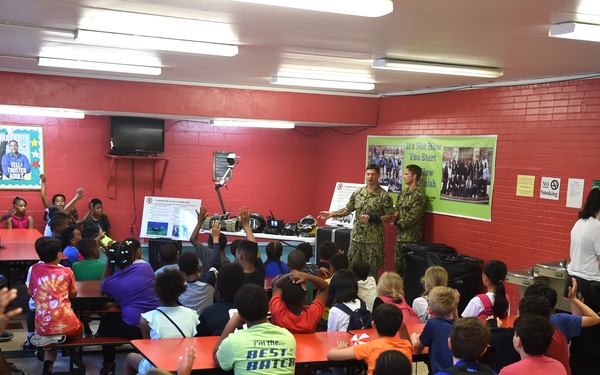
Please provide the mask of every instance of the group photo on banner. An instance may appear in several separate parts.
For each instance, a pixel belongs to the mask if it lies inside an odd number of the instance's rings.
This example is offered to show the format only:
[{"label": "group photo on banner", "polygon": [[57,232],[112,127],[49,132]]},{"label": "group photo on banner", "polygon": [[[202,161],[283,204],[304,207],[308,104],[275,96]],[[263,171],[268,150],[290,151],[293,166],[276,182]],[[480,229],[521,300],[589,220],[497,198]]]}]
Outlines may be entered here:
[{"label": "group photo on banner", "polygon": [[426,211],[481,220],[491,220],[491,206],[494,176],[495,153],[497,142],[497,135],[486,136],[442,137],[417,136],[413,137],[393,137],[369,136],[367,140],[367,150],[366,165],[373,164],[380,166],[380,185],[385,186],[396,200],[396,193],[402,192],[402,187],[404,169],[407,165],[416,164],[422,168],[422,175],[418,184],[427,196]]}]

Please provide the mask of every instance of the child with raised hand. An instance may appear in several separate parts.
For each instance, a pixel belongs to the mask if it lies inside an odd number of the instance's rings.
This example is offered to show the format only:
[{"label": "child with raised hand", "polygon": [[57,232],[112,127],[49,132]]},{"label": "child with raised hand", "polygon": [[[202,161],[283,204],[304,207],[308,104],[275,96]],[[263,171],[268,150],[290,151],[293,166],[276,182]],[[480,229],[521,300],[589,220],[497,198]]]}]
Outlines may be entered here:
[{"label": "child with raised hand", "polygon": [[[83,198],[84,194],[84,188],[77,188],[75,197],[66,205],[66,197],[62,194],[55,194],[52,198],[52,202],[48,201],[46,190],[46,177],[44,174],[40,174],[41,188],[41,198],[45,208],[44,219],[48,221],[44,231],[44,236],[50,237],[52,234],[50,227],[51,214],[50,209],[53,208],[58,212],[62,212],[70,216],[71,210],[74,206],[76,202]],[[85,217],[80,221],[72,221],[71,224],[82,224],[91,215],[89,210]]]},{"label": "child with raised hand", "polygon": [[32,217],[26,213],[27,206],[27,202],[22,197],[16,196],[13,201],[13,205],[15,212],[7,222],[7,229],[34,229],[34,222]]},{"label": "child with raised hand", "polygon": [[432,373],[436,373],[453,365],[453,356],[448,346],[448,339],[450,336],[451,330],[457,316],[458,297],[454,290],[448,287],[436,286],[430,291],[429,300],[429,307],[432,317],[426,324],[421,334],[415,333],[411,334],[411,339],[415,353],[421,353],[425,347],[429,347],[429,357],[431,364]]},{"label": "child with raised hand", "polygon": [[[378,337],[366,343],[350,347],[347,341],[338,341],[337,347],[333,348],[328,352],[327,356],[329,360],[337,361],[350,360],[365,360],[368,366],[367,374],[372,375],[375,368],[377,360],[381,353],[387,350],[395,350],[400,352],[408,358],[409,362],[412,362],[412,346],[406,329],[402,330],[403,324],[402,312],[394,305],[390,304],[385,304],[376,308],[373,314],[373,321]],[[400,331],[400,337],[397,336]]]},{"label": "child with raised hand", "polygon": [[[166,269],[157,275],[155,280],[154,291],[159,301],[160,307],[142,314],[139,323],[143,338],[150,339],[193,337],[196,333],[196,327],[199,322],[197,313],[193,310],[183,306],[178,306],[178,297],[186,290],[186,281],[184,275],[176,269]],[[139,374],[144,374],[155,367],[139,353],[131,353],[126,356],[125,373],[130,375]]]},{"label": "child with raised hand", "polygon": [[452,352],[454,359],[454,365],[440,372],[438,372],[434,375],[449,375],[459,373],[482,375],[496,375],[493,369],[477,362],[487,349],[490,338],[490,332],[480,319],[472,317],[470,318],[463,318],[456,321],[452,327],[450,337],[448,340],[448,345]]},{"label": "child with raised hand", "polygon": [[448,273],[442,266],[431,266],[426,271],[422,279],[424,290],[422,296],[418,297],[413,300],[412,307],[419,317],[422,323],[426,323],[431,317],[428,311],[428,300],[431,289],[436,286],[447,286],[448,282]]},{"label": "child with raised hand", "polygon": [[[294,270],[290,273],[279,278],[273,285],[273,296],[269,304],[270,309],[272,316],[271,320],[274,324],[287,329],[293,333],[314,333],[324,311],[324,305],[327,300],[329,284],[326,281],[316,276]],[[310,281],[319,291],[315,298],[309,306],[305,306],[307,292],[306,281]]]},{"label": "child with raised hand", "polygon": [[408,305],[404,299],[403,282],[401,276],[394,272],[384,272],[380,278],[377,287],[378,296],[374,301],[373,308],[376,309],[380,305],[385,303],[394,304],[401,310],[406,324],[416,324],[421,323],[420,319],[415,311]]},{"label": "child with raised hand", "polygon": [[493,316],[499,318],[505,318],[509,313],[509,302],[507,298],[504,282],[507,275],[507,268],[506,264],[498,260],[490,260],[484,268],[482,275],[483,284],[487,289],[486,294],[479,294],[472,298],[462,313],[462,317],[484,317]]}]

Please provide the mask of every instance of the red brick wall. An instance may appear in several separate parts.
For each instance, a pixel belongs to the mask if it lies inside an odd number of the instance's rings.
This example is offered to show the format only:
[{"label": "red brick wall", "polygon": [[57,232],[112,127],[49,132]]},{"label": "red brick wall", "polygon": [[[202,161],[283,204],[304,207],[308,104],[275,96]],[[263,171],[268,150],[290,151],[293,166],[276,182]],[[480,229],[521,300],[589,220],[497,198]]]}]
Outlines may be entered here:
[{"label": "red brick wall", "polygon": [[[424,241],[449,244],[462,253],[485,259],[502,259],[512,269],[525,269],[537,263],[568,258],[570,228],[576,220],[577,210],[565,207],[567,178],[585,178],[587,192],[599,168],[600,128],[598,118],[600,80],[591,80],[402,97],[368,98],[262,92],[243,91],[120,82],[77,79],[0,73],[7,84],[0,87],[0,103],[54,105],[58,103],[65,107],[145,111],[151,113],[187,114],[196,101],[204,102],[192,112],[210,117],[211,106],[218,106],[219,110],[239,115],[250,113],[265,118],[348,123],[377,123],[375,127],[363,128],[352,127],[328,129],[302,128],[286,130],[219,128],[188,122],[167,121],[165,157],[172,159],[162,189],[156,195],[201,198],[212,213],[221,210],[211,181],[213,151],[234,151],[242,157],[227,190],[222,190],[225,205],[236,209],[243,204],[266,215],[270,208],[278,218],[290,221],[328,208],[335,181],[363,182],[367,135],[498,135],[491,223],[441,215],[426,214]],[[141,161],[134,162],[136,215],[134,209],[131,161],[117,161],[115,198],[111,199],[107,188],[109,117],[88,116],[83,120],[52,119],[0,116],[2,124],[43,124],[46,141],[45,153],[49,196],[59,191],[72,196],[77,186],[85,186],[87,198],[98,197],[105,201],[105,209],[113,224],[116,237],[129,236],[131,225],[138,234],[144,195],[152,194],[152,163]],[[559,201],[542,200],[537,196],[541,176],[562,178]],[[518,174],[536,175],[536,196],[529,198],[514,196]],[[39,192],[17,192],[26,197],[38,228],[42,227]],[[390,227],[387,233],[387,265],[391,266],[394,233]],[[126,95],[144,95],[144,88],[151,91],[151,100],[128,100]],[[16,192],[2,191],[0,200],[7,208]],[[257,105],[257,100],[267,101],[269,105]],[[157,99],[162,91],[166,104]],[[516,296],[516,288],[511,288],[511,295]]]}]

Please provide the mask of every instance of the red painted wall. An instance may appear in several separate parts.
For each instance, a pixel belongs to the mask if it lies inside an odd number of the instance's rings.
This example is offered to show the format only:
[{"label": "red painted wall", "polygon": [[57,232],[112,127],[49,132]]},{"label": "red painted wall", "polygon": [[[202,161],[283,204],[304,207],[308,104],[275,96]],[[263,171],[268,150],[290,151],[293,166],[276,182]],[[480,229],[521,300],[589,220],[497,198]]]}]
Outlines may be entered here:
[{"label": "red painted wall", "polygon": [[[364,98],[248,91],[244,90],[173,86],[93,80],[0,73],[8,84],[0,87],[0,103],[53,105],[84,108],[182,114],[190,113],[174,105],[180,100],[190,106],[191,98],[217,105],[232,117],[261,113],[261,118],[348,123],[378,122],[375,128],[301,128],[289,130],[218,128],[185,121],[167,121],[165,157],[172,159],[162,189],[156,195],[201,198],[212,213],[220,210],[211,180],[213,151],[233,151],[242,157],[227,190],[222,190],[227,209],[247,205],[253,210],[266,215],[271,208],[278,218],[291,221],[328,208],[335,181],[363,182],[367,135],[498,135],[492,216],[491,223],[440,215],[426,214],[425,241],[453,245],[459,252],[484,259],[502,259],[512,269],[528,268],[539,262],[568,258],[570,228],[576,220],[577,210],[565,207],[567,178],[585,178],[587,191],[599,168],[600,128],[598,119],[600,80],[573,81],[543,85],[463,91],[406,97]],[[105,210],[113,223],[117,237],[138,233],[144,195],[152,194],[152,162],[141,161],[117,161],[115,198],[110,200],[107,188],[109,117],[89,116],[82,121],[0,116],[2,124],[44,124],[46,143],[45,153],[49,195],[62,192],[72,195],[78,186],[86,187],[86,197],[99,197],[105,201]],[[538,190],[541,176],[562,178],[559,201],[515,196],[518,174],[535,175]],[[5,192],[0,192],[0,199],[7,207],[15,193],[27,197],[38,228],[42,227],[39,192]],[[394,233],[390,227],[387,232],[387,260],[390,267]],[[195,115],[210,115],[210,106],[203,106]],[[123,92],[140,96],[130,102]],[[151,93],[149,102],[142,100],[147,88]],[[163,105],[157,97],[161,92],[169,106]],[[256,108],[256,100],[262,99],[269,103]],[[516,297],[516,288],[511,288],[511,295]]]}]

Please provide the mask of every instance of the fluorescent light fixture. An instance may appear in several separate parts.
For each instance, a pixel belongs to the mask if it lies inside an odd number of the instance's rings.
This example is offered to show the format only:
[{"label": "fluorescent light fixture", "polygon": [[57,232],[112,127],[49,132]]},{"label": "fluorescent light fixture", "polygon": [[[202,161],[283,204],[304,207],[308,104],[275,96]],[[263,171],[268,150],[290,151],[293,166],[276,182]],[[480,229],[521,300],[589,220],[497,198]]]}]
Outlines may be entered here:
[{"label": "fluorescent light fixture", "polygon": [[321,88],[341,89],[367,91],[374,90],[375,86],[373,83],[341,81],[337,80],[316,79],[292,77],[273,76],[270,80],[271,84],[279,85],[294,86]]},{"label": "fluorescent light fixture", "polygon": [[40,66],[56,67],[61,68],[104,71],[126,73],[146,75],[161,75],[161,68],[157,67],[134,65],[123,64],[103,62],[78,60],[43,57],[39,57],[38,64]]},{"label": "fluorescent light fixture", "polygon": [[81,111],[69,109],[41,107],[24,106],[0,105],[0,114],[19,115],[31,116],[50,117],[65,118],[82,119],[85,117],[85,113]]},{"label": "fluorescent light fixture", "polygon": [[600,25],[574,22],[566,22],[562,23],[551,25],[548,36],[552,37],[572,39],[589,41],[600,42]]},{"label": "fluorescent light fixture", "polygon": [[171,51],[189,53],[214,55],[230,57],[238,54],[238,46],[234,45],[213,43],[197,41],[155,37],[117,33],[95,31],[79,29],[74,32],[74,40],[79,43],[91,45],[98,45],[129,48]]},{"label": "fluorescent light fixture", "polygon": [[503,76],[502,70],[498,68],[449,64],[443,63],[427,62],[404,60],[397,60],[383,58],[372,61],[372,68],[424,73],[440,74],[453,75],[492,78]]},{"label": "fluorescent light fixture", "polygon": [[241,119],[215,118],[208,123],[217,126],[226,126],[243,127],[266,128],[292,129],[296,126],[293,122],[279,121],[263,120]]},{"label": "fluorescent light fixture", "polygon": [[325,12],[368,17],[380,17],[388,14],[393,11],[393,5],[392,0],[236,0],[236,1],[259,4],[285,7]]}]

